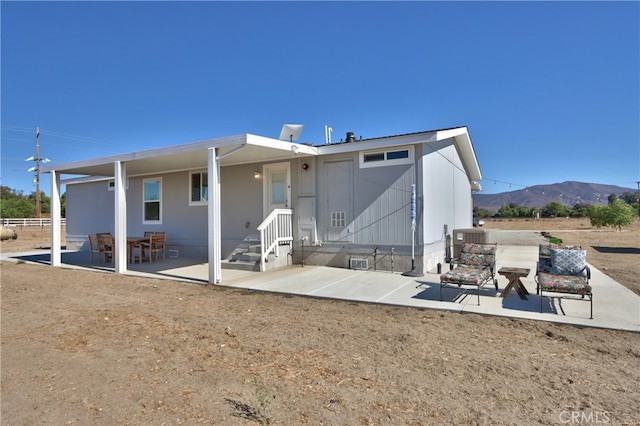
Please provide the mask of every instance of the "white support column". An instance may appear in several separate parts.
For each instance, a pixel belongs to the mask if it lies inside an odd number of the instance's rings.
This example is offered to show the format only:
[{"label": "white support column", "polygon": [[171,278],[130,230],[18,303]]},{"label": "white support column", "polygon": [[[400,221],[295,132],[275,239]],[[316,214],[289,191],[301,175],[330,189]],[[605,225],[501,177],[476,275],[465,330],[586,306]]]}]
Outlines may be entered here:
[{"label": "white support column", "polygon": [[127,215],[125,186],[126,178],[126,165],[119,160],[114,163],[114,201],[115,234],[114,236],[115,242],[114,265],[116,273],[125,273],[127,269],[127,235],[126,231],[127,227],[126,219]]},{"label": "white support column", "polygon": [[208,153],[208,252],[209,278],[209,283],[216,284],[222,282],[221,269],[221,217],[220,194],[220,161],[216,155],[216,148],[209,148]]},{"label": "white support column", "polygon": [[52,170],[50,174],[51,178],[51,196],[50,200],[51,222],[51,266],[61,266],[61,212],[60,189],[60,177],[56,170]]}]

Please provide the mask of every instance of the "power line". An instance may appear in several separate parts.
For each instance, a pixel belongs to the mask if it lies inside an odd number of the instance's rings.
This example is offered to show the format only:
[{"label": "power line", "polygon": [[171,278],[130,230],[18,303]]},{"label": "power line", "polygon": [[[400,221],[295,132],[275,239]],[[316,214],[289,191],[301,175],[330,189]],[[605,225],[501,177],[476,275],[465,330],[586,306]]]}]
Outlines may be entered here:
[{"label": "power line", "polygon": [[[128,144],[120,142],[92,137],[77,135],[69,133],[43,129],[39,132],[43,135],[51,136],[55,138],[69,139],[74,140],[98,144],[128,146]],[[2,124],[0,127],[3,131],[14,132],[30,133],[34,130],[16,126]],[[2,139],[17,140],[14,138],[4,138]],[[47,141],[47,144],[53,144]]]}]

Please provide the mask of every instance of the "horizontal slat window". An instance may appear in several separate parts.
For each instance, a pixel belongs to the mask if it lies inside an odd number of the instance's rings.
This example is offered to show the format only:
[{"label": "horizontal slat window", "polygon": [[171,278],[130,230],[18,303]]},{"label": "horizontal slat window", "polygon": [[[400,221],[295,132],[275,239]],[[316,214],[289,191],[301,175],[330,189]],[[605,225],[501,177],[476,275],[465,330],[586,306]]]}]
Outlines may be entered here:
[{"label": "horizontal slat window", "polygon": [[414,159],[414,149],[412,145],[408,147],[394,148],[392,149],[360,152],[359,159],[360,157],[360,168],[388,166],[413,163]]}]

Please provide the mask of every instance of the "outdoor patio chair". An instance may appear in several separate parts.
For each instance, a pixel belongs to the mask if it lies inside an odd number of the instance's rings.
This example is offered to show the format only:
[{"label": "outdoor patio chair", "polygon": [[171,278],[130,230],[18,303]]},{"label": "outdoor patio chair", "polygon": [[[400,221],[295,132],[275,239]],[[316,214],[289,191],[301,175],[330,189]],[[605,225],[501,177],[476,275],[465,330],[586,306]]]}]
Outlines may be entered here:
[{"label": "outdoor patio chair", "polygon": [[113,262],[114,248],[114,243],[113,236],[109,233],[100,233],[102,234],[97,234],[99,241],[100,250],[104,258],[105,265],[109,261]]},{"label": "outdoor patio chair", "polygon": [[90,257],[90,264],[93,264],[94,260],[94,254],[99,264],[102,253],[100,246],[100,242],[96,234],[89,234],[88,237],[89,241]]},{"label": "outdoor patio chair", "polygon": [[461,250],[460,258],[452,265],[452,269],[440,276],[440,299],[442,302],[442,289],[450,285],[465,286],[477,286],[478,306],[480,303],[480,287],[491,281],[494,285],[497,292],[498,284],[494,274],[496,260],[497,244],[465,243]]},{"label": "outdoor patio chair", "polygon": [[543,309],[543,292],[571,294],[570,298],[585,299],[586,296],[590,304],[590,319],[593,319],[593,299],[592,288],[589,283],[590,275],[590,269],[586,263],[586,251],[578,247],[555,244],[540,244],[539,249],[539,258],[537,263],[535,280],[537,284],[537,292],[540,296],[540,313]]},{"label": "outdoor patio chair", "polygon": [[149,235],[149,242],[147,243],[145,242],[141,244],[140,249],[141,260],[147,256],[149,260],[152,263],[154,255],[157,262],[160,253],[162,253],[162,259],[166,261],[166,234],[163,232],[156,232]]}]

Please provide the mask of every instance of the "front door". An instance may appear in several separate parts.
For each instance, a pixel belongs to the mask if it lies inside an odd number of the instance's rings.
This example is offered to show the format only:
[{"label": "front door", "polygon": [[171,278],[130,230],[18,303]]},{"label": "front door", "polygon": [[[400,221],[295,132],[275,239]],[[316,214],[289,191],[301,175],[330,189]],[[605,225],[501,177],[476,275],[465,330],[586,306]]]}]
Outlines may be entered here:
[{"label": "front door", "polygon": [[264,217],[266,217],[269,213],[275,209],[284,209],[289,208],[290,204],[291,189],[290,180],[290,167],[289,163],[272,164],[264,165]]}]

